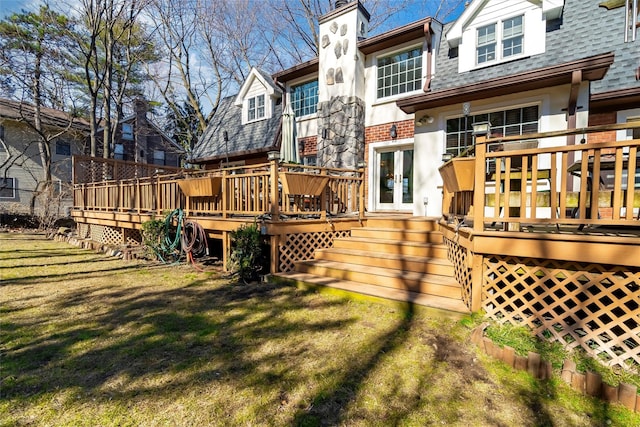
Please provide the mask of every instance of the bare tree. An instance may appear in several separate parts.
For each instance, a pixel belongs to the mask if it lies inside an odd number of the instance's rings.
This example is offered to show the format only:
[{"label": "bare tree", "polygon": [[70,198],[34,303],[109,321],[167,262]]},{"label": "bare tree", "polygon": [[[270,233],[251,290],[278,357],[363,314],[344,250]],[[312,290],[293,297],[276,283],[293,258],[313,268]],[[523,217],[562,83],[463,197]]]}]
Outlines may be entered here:
[{"label": "bare tree", "polygon": [[110,157],[110,152],[115,140],[115,130],[123,114],[125,98],[131,91],[131,85],[135,83],[136,67],[140,67],[141,61],[154,57],[153,45],[148,42],[144,28],[140,23],[139,16],[146,4],[146,0],[81,0],[79,13],[82,30],[77,33],[77,44],[84,72],[84,84],[89,94],[89,103],[91,130],[90,148],[92,157],[97,155],[98,110],[102,112],[103,128],[102,157]]},{"label": "bare tree", "polygon": [[[72,64],[68,48],[70,29],[70,23],[67,18],[55,12],[45,5],[36,12],[26,12],[15,14],[0,22],[0,73],[8,79],[8,85],[12,86],[17,101],[14,106],[19,112],[18,120],[25,123],[37,136],[37,140],[28,143],[37,143],[41,177],[36,180],[36,188],[31,199],[30,205],[32,215],[34,210],[36,197],[50,190],[52,181],[52,162],[51,143],[70,129],[73,121],[72,116],[63,116],[60,123],[53,127],[45,125],[42,112],[43,108],[49,106],[60,109],[71,106],[67,100],[68,86],[65,72]],[[8,156],[1,165],[6,178],[9,168],[26,155],[28,147],[22,147],[14,153],[7,149]]]}]

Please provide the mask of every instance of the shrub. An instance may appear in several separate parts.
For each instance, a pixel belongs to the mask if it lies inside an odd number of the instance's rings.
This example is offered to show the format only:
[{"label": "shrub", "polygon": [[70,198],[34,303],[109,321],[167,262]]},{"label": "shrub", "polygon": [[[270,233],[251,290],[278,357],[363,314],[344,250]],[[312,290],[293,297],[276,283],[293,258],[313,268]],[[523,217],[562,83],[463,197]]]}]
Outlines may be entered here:
[{"label": "shrub", "polygon": [[265,262],[264,254],[260,231],[258,224],[241,225],[237,230],[231,232],[232,244],[232,248],[228,268],[235,273],[246,283],[257,280]]}]

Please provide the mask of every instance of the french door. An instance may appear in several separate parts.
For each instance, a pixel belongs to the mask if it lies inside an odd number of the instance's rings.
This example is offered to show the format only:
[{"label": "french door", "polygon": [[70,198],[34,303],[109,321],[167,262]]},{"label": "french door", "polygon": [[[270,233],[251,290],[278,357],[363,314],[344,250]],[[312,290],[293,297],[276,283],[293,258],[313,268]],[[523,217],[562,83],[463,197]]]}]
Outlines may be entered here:
[{"label": "french door", "polygon": [[375,181],[376,189],[375,200],[376,210],[413,210],[413,162],[414,152],[412,146],[399,147],[387,147],[376,151],[376,172]]}]

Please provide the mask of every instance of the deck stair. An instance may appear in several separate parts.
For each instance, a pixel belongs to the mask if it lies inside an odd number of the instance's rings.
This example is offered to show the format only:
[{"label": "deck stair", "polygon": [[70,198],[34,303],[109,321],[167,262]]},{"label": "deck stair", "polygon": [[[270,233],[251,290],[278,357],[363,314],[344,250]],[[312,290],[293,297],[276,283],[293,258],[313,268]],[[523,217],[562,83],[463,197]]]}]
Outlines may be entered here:
[{"label": "deck stair", "polygon": [[417,304],[459,312],[469,312],[461,299],[461,288],[454,278],[454,267],[447,259],[447,251],[435,220],[426,218],[411,217],[367,218],[366,227],[352,229],[350,237],[335,239],[332,248],[315,250],[315,259],[296,262],[294,271],[276,275],[281,279],[291,282],[300,282],[313,285],[325,286],[383,298],[411,302]]}]

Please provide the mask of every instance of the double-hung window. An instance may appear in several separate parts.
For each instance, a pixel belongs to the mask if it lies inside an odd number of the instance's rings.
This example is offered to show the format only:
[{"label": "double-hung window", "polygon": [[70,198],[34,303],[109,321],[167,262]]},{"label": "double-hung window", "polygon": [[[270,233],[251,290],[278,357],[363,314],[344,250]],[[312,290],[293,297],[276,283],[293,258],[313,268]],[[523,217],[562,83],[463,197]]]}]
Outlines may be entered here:
[{"label": "double-hung window", "polygon": [[502,54],[503,58],[523,53],[523,16],[518,16],[513,18],[503,21],[502,46]]},{"label": "double-hung window", "polygon": [[477,63],[480,64],[490,61],[496,60],[495,52],[496,48],[496,24],[491,24],[477,29]]},{"label": "double-hung window", "polygon": [[247,115],[248,121],[252,121],[261,119],[265,117],[265,95],[259,95],[249,99],[248,102],[248,113]]},{"label": "double-hung window", "polygon": [[15,182],[14,178],[8,178],[0,177],[0,198],[10,198],[12,199],[16,197],[15,192]]},{"label": "double-hung window", "polygon": [[422,85],[422,47],[417,47],[377,59],[377,98],[382,98],[419,90]]},{"label": "double-hung window", "polygon": [[124,148],[124,144],[116,143],[114,147],[114,151],[113,155],[114,159],[119,160],[124,160],[125,156]]},{"label": "double-hung window", "polygon": [[312,114],[317,112],[318,96],[318,81],[314,80],[309,82],[294,86],[291,89],[291,104],[296,117],[299,117]]},{"label": "double-hung window", "polygon": [[71,155],[71,146],[69,142],[67,141],[56,141],[56,154],[58,155],[67,156]]},{"label": "double-hung window", "polygon": [[122,138],[126,140],[134,140],[133,124],[129,123],[123,123],[122,126]]},{"label": "double-hung window", "polygon": [[165,165],[165,151],[161,150],[154,150],[153,153],[153,164],[158,165]]},{"label": "double-hung window", "polygon": [[[519,55],[523,53],[524,37],[523,16],[522,15],[504,20],[500,24],[494,23],[477,28],[476,59],[478,65],[497,60],[505,59],[514,56]],[[500,42],[501,49],[497,50],[498,42]]]}]

